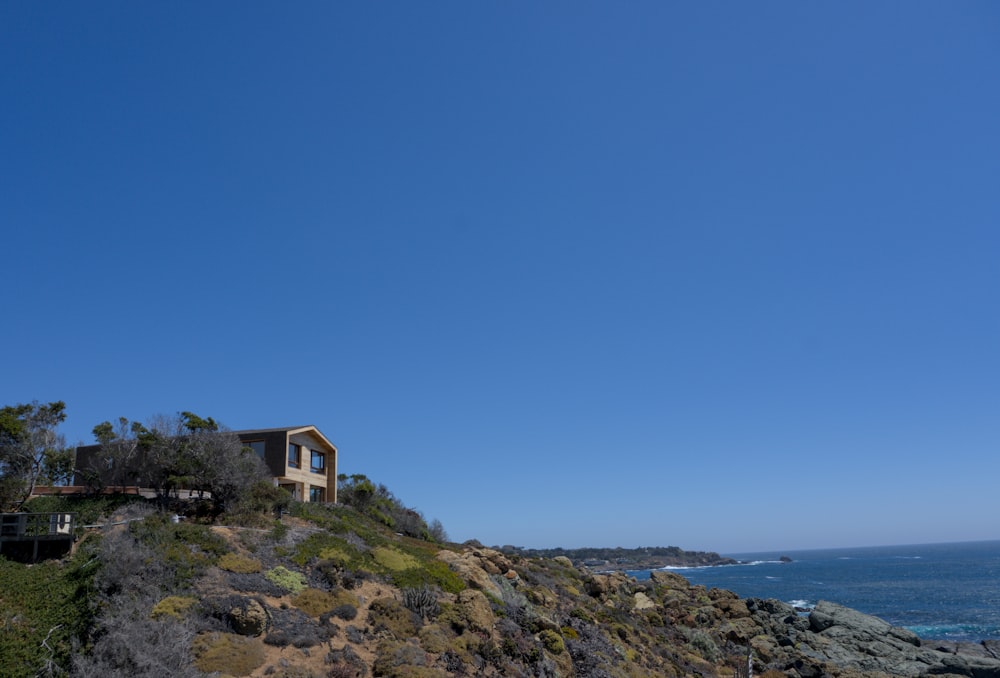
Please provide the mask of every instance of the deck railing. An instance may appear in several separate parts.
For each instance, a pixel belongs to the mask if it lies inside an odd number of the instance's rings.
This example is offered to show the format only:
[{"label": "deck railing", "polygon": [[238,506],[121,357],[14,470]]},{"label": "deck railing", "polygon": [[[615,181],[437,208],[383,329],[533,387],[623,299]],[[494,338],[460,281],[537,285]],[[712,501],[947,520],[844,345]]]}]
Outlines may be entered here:
[{"label": "deck railing", "polygon": [[76,513],[10,513],[0,515],[0,538],[14,540],[44,538],[72,538],[73,530]]}]

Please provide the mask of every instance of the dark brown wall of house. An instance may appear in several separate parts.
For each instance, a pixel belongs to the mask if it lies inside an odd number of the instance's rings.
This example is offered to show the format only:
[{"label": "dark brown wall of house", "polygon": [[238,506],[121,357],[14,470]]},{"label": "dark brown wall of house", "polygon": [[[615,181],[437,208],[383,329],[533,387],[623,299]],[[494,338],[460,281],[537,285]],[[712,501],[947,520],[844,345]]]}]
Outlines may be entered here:
[{"label": "dark brown wall of house", "polygon": [[239,434],[241,441],[245,443],[263,440],[265,444],[265,456],[264,460],[273,476],[285,476],[287,456],[287,436],[285,431]]},{"label": "dark brown wall of house", "polygon": [[98,454],[102,446],[96,445],[81,446],[76,448],[76,455],[74,467],[74,485],[85,485],[84,471],[92,466],[98,458]]}]

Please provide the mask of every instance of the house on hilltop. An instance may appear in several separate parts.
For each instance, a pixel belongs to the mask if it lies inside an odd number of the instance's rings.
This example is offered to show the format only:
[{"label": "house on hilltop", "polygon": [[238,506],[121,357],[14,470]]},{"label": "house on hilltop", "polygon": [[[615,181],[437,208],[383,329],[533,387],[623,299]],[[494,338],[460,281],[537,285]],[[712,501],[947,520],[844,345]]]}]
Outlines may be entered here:
[{"label": "house on hilltop", "polygon": [[274,477],[275,484],[288,491],[297,500],[311,502],[336,502],[337,448],[314,426],[248,430],[234,431],[246,447],[250,448],[263,459]]},{"label": "house on hilltop", "polygon": [[[246,447],[250,449],[262,459],[270,471],[275,485],[288,491],[295,499],[305,502],[337,502],[337,448],[314,426],[294,427],[232,431]],[[108,469],[112,462],[101,458],[101,444],[77,447],[75,464],[77,484],[86,484],[86,477],[96,469]],[[141,475],[138,471],[141,460],[129,464],[130,471],[126,473],[129,485],[138,484]]]}]

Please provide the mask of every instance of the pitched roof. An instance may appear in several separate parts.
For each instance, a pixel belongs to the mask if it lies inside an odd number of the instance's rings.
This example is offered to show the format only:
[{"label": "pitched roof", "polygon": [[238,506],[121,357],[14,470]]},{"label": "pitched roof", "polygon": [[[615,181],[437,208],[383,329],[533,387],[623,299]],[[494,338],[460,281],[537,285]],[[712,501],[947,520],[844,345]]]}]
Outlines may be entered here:
[{"label": "pitched roof", "polygon": [[285,427],[262,429],[254,429],[231,431],[237,435],[245,435],[275,433],[297,433],[306,431],[310,431],[316,435],[333,450],[337,449],[335,445],[314,425],[307,425],[303,426]]}]

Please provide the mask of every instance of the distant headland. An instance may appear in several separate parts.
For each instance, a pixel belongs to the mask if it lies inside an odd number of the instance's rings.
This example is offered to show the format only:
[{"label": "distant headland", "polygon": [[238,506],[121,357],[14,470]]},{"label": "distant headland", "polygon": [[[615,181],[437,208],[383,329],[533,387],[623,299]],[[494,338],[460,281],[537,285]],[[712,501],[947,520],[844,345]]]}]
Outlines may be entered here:
[{"label": "distant headland", "polygon": [[562,556],[571,560],[575,566],[601,571],[626,571],[659,569],[669,567],[699,567],[737,564],[741,561],[722,556],[715,552],[687,551],[675,546],[661,547],[641,547],[632,549],[595,547],[568,549],[564,548],[534,549],[506,545],[494,548],[504,553],[532,557],[552,558]]}]

